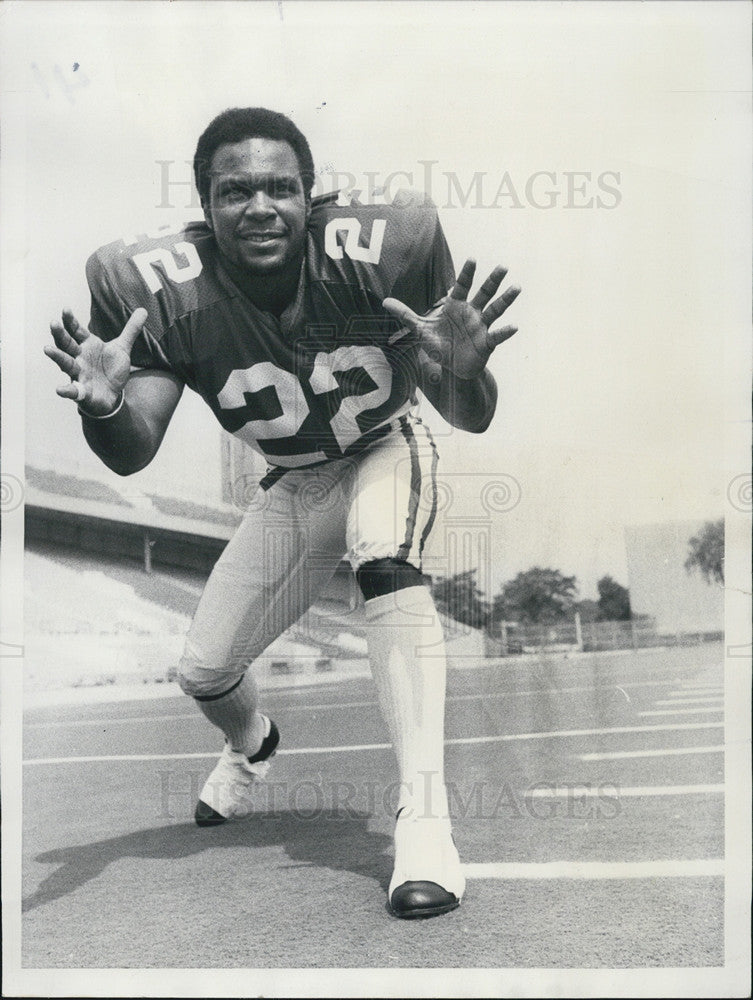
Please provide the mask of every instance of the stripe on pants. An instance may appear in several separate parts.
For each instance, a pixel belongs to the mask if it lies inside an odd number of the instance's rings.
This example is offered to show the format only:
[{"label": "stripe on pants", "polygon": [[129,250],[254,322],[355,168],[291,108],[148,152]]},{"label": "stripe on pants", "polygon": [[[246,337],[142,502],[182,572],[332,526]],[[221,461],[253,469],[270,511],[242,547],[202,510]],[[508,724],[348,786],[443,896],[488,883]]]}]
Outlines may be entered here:
[{"label": "stripe on pants", "polygon": [[408,420],[403,417],[400,421],[400,428],[410,450],[411,466],[411,475],[409,513],[406,522],[406,532],[404,540],[398,551],[397,558],[404,561],[408,559],[413,543],[417,513],[421,487],[421,471],[418,456],[418,450],[413,430]]},{"label": "stripe on pants", "polygon": [[421,536],[419,550],[419,559],[422,559],[424,547],[435,521],[437,512],[437,483],[436,474],[439,457],[435,443],[429,429],[422,424],[422,427],[431,446],[432,450],[431,480],[432,496],[431,508],[429,516]]}]

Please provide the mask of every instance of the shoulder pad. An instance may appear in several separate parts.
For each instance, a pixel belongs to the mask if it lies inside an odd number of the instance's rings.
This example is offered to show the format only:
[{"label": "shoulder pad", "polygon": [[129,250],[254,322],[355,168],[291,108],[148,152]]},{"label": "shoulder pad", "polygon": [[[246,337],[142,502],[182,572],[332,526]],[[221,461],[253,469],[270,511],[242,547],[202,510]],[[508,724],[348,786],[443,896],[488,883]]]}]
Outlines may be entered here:
[{"label": "shoulder pad", "polygon": [[193,222],[179,226],[166,226],[142,236],[128,235],[101,248],[90,257],[87,266],[87,275],[93,294],[105,289],[113,291],[129,311],[143,305],[152,316],[159,314],[163,326],[169,326],[174,319],[223,295],[214,275],[215,240],[205,222]]}]

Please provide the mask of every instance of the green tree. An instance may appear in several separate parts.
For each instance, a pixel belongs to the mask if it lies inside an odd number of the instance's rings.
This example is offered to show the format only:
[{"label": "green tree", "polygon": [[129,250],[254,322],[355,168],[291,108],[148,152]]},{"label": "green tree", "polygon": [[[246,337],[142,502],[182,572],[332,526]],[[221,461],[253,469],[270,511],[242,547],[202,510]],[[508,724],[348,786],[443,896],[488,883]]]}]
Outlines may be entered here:
[{"label": "green tree", "polygon": [[598,608],[598,618],[602,621],[617,621],[630,620],[631,614],[629,591],[614,580],[608,575],[601,578],[596,585],[599,593]]},{"label": "green tree", "polygon": [[724,585],[724,519],[719,519],[715,521],[707,521],[698,534],[690,538],[688,544],[688,555],[684,563],[687,573],[699,571],[708,584],[713,582]]},{"label": "green tree", "polygon": [[454,575],[433,584],[432,593],[438,609],[453,619],[478,629],[485,629],[489,626],[490,608],[476,582],[476,569],[471,569]]},{"label": "green tree", "polygon": [[530,623],[543,624],[555,623],[572,619],[578,587],[576,576],[564,576],[560,571],[547,568],[535,567],[527,571],[519,573],[515,578],[504,585],[493,606],[493,615],[497,621],[503,617],[507,619]]}]

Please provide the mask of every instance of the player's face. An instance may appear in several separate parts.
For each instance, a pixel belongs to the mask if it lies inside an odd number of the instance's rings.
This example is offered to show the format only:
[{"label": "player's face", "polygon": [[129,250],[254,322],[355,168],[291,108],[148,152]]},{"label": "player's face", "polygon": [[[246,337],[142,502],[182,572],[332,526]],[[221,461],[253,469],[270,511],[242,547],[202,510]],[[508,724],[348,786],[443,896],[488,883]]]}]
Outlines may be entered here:
[{"label": "player's face", "polygon": [[303,252],[306,227],[310,207],[300,175],[300,169],[295,152],[287,142],[262,138],[250,138],[239,142],[220,146],[212,157],[210,205],[205,206],[205,219],[213,230],[221,252],[233,263],[254,274],[275,273],[299,261]]}]

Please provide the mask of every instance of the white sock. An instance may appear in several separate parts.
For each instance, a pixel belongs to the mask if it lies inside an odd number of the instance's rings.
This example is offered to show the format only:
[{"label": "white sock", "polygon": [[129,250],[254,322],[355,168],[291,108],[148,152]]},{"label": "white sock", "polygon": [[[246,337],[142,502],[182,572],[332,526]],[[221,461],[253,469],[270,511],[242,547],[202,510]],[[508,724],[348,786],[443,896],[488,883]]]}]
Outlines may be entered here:
[{"label": "white sock", "polygon": [[446,673],[446,659],[442,629],[432,597],[424,586],[414,586],[365,601],[369,655],[380,704],[395,751],[402,787],[397,807],[411,810],[415,816],[447,817],[448,813],[444,777],[444,720]]},{"label": "white sock", "polygon": [[395,826],[395,864],[388,891],[390,899],[396,888],[406,882],[415,881],[433,881],[461,899],[465,889],[465,878],[453,837],[449,818],[403,818],[407,815],[404,810],[399,816]]},{"label": "white sock", "polygon": [[197,704],[207,719],[223,731],[232,749],[251,757],[258,752],[264,737],[264,719],[256,710],[258,698],[258,688],[250,672],[247,671],[238,685],[222,696],[208,700],[195,699]]}]

